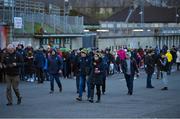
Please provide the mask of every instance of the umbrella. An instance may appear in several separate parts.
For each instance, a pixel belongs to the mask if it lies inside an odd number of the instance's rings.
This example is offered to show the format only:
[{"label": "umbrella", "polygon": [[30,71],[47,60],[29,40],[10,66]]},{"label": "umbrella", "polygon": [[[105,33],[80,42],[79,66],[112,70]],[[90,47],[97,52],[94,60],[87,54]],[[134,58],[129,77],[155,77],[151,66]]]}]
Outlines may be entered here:
[{"label": "umbrella", "polygon": [[72,50],[69,48],[60,48],[60,51],[65,52],[70,52]]},{"label": "umbrella", "polygon": [[126,57],[126,52],[125,51],[121,49],[122,50],[117,51],[117,53],[121,60],[124,60]]}]

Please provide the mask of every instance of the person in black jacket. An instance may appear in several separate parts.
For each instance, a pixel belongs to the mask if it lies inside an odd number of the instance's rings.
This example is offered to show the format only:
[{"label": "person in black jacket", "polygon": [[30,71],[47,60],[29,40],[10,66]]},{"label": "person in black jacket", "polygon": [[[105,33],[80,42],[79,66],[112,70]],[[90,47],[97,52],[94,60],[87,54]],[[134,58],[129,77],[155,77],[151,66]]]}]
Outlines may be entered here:
[{"label": "person in black jacket", "polygon": [[102,59],[100,59],[100,54],[98,53],[97,52],[94,56],[93,62],[92,65],[90,77],[89,79],[90,79],[91,97],[89,101],[89,102],[93,103],[94,101],[93,102],[94,96],[94,89],[96,85],[97,95],[97,99],[96,103],[99,103],[101,99],[101,92],[100,88],[102,84],[104,69],[103,66]]},{"label": "person in black jacket", "polygon": [[122,70],[124,74],[124,76],[126,80],[128,91],[128,93],[126,94],[131,95],[133,94],[133,84],[135,73],[139,73],[138,68],[136,61],[133,57],[129,56],[131,55],[127,53],[126,55],[126,59],[122,61],[121,66],[122,64]]},{"label": "person in black jacket", "polygon": [[145,57],[145,70],[147,74],[147,79],[146,88],[154,88],[151,83],[152,76],[154,72],[155,68],[155,61],[153,57],[153,52],[151,51],[149,51]]},{"label": "person in black jacket", "polygon": [[[23,44],[18,44],[17,48],[16,52],[17,50],[17,54],[18,52],[21,56],[22,55],[24,61],[25,57],[25,52]],[[20,68],[20,80],[23,80],[24,82],[25,78],[25,69],[24,64],[23,62]]]},{"label": "person in black jacket", "polygon": [[12,87],[16,95],[18,100],[17,99],[17,104],[21,104],[21,99],[23,98],[21,98],[18,86],[19,86],[20,78],[19,76],[20,72],[19,73],[20,69],[18,68],[20,68],[23,62],[23,60],[22,56],[18,53],[16,53],[15,48],[12,44],[9,44],[7,48],[7,50],[8,52],[3,61],[3,63],[6,69],[5,68],[6,74],[7,90],[6,95],[7,93],[7,99],[8,101],[7,106],[11,106],[13,103],[12,95],[11,91],[11,87]]},{"label": "person in black jacket", "polygon": [[86,81],[87,83],[87,87],[88,91],[87,92],[87,97],[89,101],[90,95],[90,86],[88,78],[90,74],[90,67],[91,61],[89,57],[88,58],[88,53],[87,49],[82,49],[81,52],[81,58],[80,56],[78,65],[79,71],[79,75],[80,73],[79,78],[79,95],[76,99],[76,100],[81,101],[82,101],[82,97],[85,84]]},{"label": "person in black jacket", "polygon": [[40,47],[35,55],[34,60],[36,71],[36,72],[38,79],[38,83],[43,83],[44,81],[45,76],[44,78],[44,72],[45,60],[46,60],[44,55],[43,48],[44,47]]}]

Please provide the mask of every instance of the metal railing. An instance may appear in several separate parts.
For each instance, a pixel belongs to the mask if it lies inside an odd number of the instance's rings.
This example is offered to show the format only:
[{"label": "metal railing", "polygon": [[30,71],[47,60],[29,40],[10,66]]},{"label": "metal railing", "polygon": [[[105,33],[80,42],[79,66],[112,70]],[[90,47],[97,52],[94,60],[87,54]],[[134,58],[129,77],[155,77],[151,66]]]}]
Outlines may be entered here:
[{"label": "metal railing", "polygon": [[[24,13],[16,12],[15,15],[15,17],[21,17],[23,20],[23,28],[21,29],[15,29],[15,33],[40,33],[40,30],[44,29],[43,30],[44,33],[82,33],[83,31],[83,17],[73,16],[64,16],[50,15],[43,13]],[[12,15],[10,11],[9,10],[5,10],[1,11],[0,9],[0,18],[4,18],[2,19],[0,19],[0,22],[4,23],[8,24],[7,25],[11,23]]]},{"label": "metal railing", "polygon": [[[22,18],[23,26],[21,29],[14,29],[14,33],[23,34],[32,34],[45,33],[49,34],[66,33],[66,34],[73,33],[83,33],[83,17],[73,16],[63,16],[52,14],[46,14],[44,11],[44,6],[43,4],[38,2],[38,4],[31,2],[27,0],[16,0],[16,2],[15,4],[11,6],[8,2],[9,6],[4,6],[4,1],[0,0],[0,23],[4,23],[4,24],[12,26],[14,21],[13,20],[14,18],[12,17],[20,17]],[[25,5],[27,6],[22,6]]]}]

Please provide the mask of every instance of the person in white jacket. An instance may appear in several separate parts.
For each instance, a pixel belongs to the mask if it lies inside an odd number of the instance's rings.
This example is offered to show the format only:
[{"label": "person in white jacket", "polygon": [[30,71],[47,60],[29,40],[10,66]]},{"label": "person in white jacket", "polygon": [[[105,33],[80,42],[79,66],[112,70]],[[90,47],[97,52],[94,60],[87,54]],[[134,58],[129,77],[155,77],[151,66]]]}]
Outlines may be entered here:
[{"label": "person in white jacket", "polygon": [[180,47],[177,52],[177,59],[176,57],[177,69],[179,72],[180,68],[179,70],[180,63]]}]

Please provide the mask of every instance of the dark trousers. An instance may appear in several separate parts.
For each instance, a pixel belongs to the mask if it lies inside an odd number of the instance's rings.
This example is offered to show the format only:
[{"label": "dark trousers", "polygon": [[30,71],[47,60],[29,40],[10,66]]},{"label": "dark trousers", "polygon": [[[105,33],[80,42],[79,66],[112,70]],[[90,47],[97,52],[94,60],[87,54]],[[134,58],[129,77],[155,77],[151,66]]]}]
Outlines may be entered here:
[{"label": "dark trousers", "polygon": [[102,92],[105,93],[106,89],[106,76],[103,77],[102,88]]},{"label": "dark trousers", "polygon": [[168,69],[167,74],[170,75],[171,73],[172,65],[173,63],[172,62],[168,62]]},{"label": "dark trousers", "polygon": [[12,87],[14,91],[17,98],[19,99],[20,97],[19,87],[18,89],[20,80],[19,76],[11,76],[7,75],[6,78],[7,88],[6,92],[8,103],[12,103],[13,102],[12,93]]},{"label": "dark trousers", "polygon": [[161,68],[157,66],[157,79],[160,79],[160,73],[161,75],[160,69]]},{"label": "dark trousers", "polygon": [[25,70],[24,66],[25,65],[21,66],[20,71],[20,80],[24,81],[25,79]]},{"label": "dark trousers", "polygon": [[152,77],[153,74],[147,74],[147,80],[146,87],[148,88],[152,87],[151,81]]},{"label": "dark trousers", "polygon": [[44,75],[47,82],[48,80],[49,82],[50,78],[49,74],[47,70],[44,70]]},{"label": "dark trousers", "polygon": [[177,69],[179,72],[180,68],[179,70],[180,63],[177,63]]},{"label": "dark trousers", "polygon": [[59,74],[50,74],[50,83],[51,91],[54,91],[54,80],[55,80],[60,90],[61,88],[62,90],[62,85],[59,78]]},{"label": "dark trousers", "polygon": [[133,92],[133,87],[134,75],[125,74],[126,84],[127,82],[128,93],[132,94]]},{"label": "dark trousers", "polygon": [[44,81],[44,72],[42,68],[36,68],[36,74],[38,78],[38,83],[43,83]]},{"label": "dark trousers", "polygon": [[96,85],[97,96],[97,100],[99,100],[100,102],[101,97],[101,93],[100,86],[102,85],[97,85],[91,84],[90,89],[91,89],[90,94],[91,100],[95,99],[94,98],[94,89]]}]

